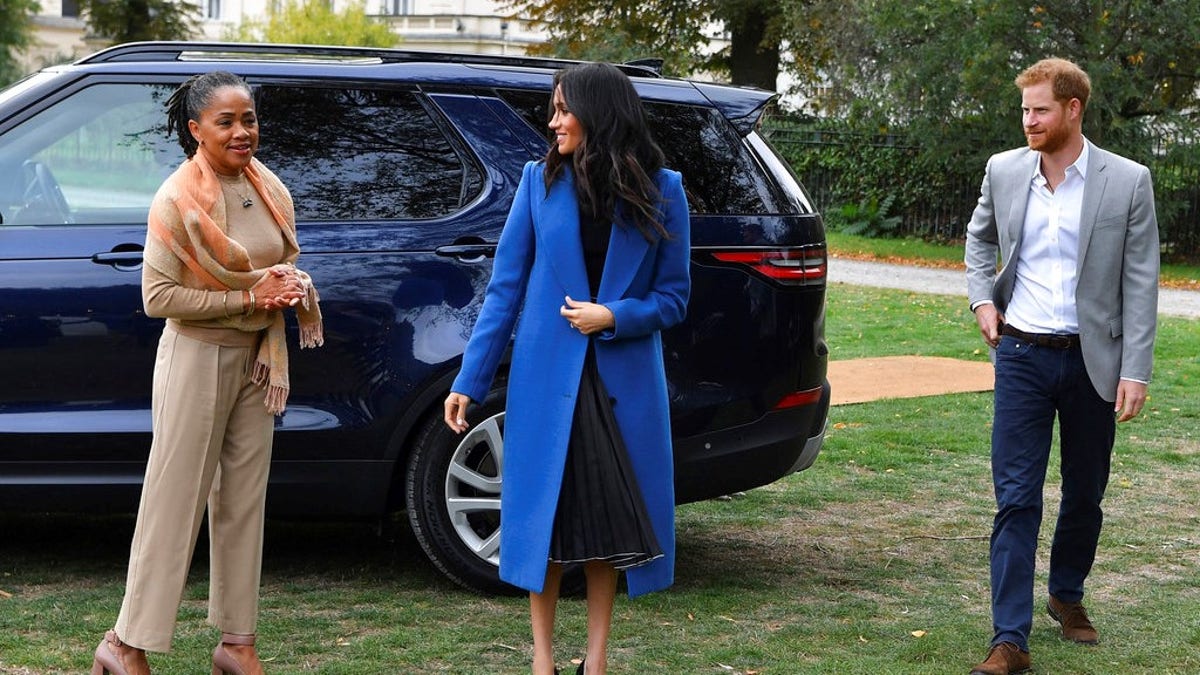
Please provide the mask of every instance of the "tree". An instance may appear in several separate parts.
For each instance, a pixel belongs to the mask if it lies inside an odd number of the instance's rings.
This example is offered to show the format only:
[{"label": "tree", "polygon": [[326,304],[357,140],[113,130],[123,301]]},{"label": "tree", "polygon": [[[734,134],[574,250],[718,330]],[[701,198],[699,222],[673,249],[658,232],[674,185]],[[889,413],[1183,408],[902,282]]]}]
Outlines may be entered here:
[{"label": "tree", "polygon": [[81,0],[80,4],[85,20],[93,34],[116,43],[151,40],[186,40],[200,32],[199,6],[186,0]]},{"label": "tree", "polygon": [[20,77],[23,73],[20,65],[16,58],[16,54],[29,47],[32,41],[32,17],[41,9],[36,0],[0,0],[0,86],[4,86]]},{"label": "tree", "polygon": [[1196,109],[1200,69],[1200,4],[1187,0],[1128,0],[1122,3],[1064,0],[1032,6],[1020,0],[919,0],[905,4],[874,0],[845,1],[835,33],[839,48],[829,79],[836,93],[828,100],[830,110],[841,117],[868,120],[873,127],[903,126],[918,144],[954,152],[967,150],[972,162],[994,147],[997,138],[1020,144],[1019,95],[1012,80],[1025,67],[1046,56],[1060,56],[1078,63],[1092,78],[1093,95],[1085,117],[1085,132],[1091,140],[1143,159],[1149,151],[1141,136],[1150,127],[1190,126]]},{"label": "tree", "polygon": [[1078,63],[1092,77],[1092,96],[1084,116],[1084,132],[1091,141],[1149,165],[1153,175],[1163,249],[1195,253],[1196,234],[1186,210],[1195,198],[1195,166],[1200,165],[1200,140],[1195,119],[1200,109],[1200,4],[1192,0],[1058,0],[1035,5],[1021,0],[913,0],[904,4],[882,0],[842,0],[835,12],[820,13],[822,39],[834,46],[824,72],[827,90],[818,100],[823,130],[839,130],[846,142],[805,149],[793,155],[792,167],[803,176],[818,175],[837,188],[827,204],[836,206],[895,194],[894,209],[920,233],[959,237],[976,197],[981,171],[989,153],[1023,144],[1019,93],[1013,82],[1019,72],[1043,57],[1060,56]]},{"label": "tree", "polygon": [[237,41],[382,47],[391,47],[396,45],[398,38],[385,23],[366,17],[363,1],[353,3],[340,12],[334,12],[325,0],[288,0],[283,6],[270,12],[266,21],[245,21],[235,30],[226,34],[225,38]]},{"label": "tree", "polygon": [[664,72],[676,75],[688,74],[706,59],[700,48],[708,41],[701,28],[711,17],[709,2],[697,2],[693,0],[515,0],[507,7],[519,14],[545,26],[551,36],[547,42],[529,48],[529,54],[575,59],[620,62],[649,57],[662,58]]},{"label": "tree", "polygon": [[[812,82],[824,59],[825,42],[819,38],[822,23],[811,18],[818,6],[834,5],[838,0],[513,0],[507,9],[544,25],[550,34],[548,42],[532,47],[529,53],[566,58],[620,62],[646,57],[663,58],[665,74],[683,77],[701,72],[729,78],[732,83],[775,90],[781,68],[790,71],[801,82]],[[714,53],[711,47],[714,38],[725,32],[730,45]]]},{"label": "tree", "polygon": [[726,0],[711,3],[714,18],[722,21],[730,37],[729,47],[718,55],[718,61],[729,71],[731,83],[742,85],[750,85],[769,90],[776,90],[779,75],[783,37],[786,32],[783,9],[784,4],[775,0]]}]

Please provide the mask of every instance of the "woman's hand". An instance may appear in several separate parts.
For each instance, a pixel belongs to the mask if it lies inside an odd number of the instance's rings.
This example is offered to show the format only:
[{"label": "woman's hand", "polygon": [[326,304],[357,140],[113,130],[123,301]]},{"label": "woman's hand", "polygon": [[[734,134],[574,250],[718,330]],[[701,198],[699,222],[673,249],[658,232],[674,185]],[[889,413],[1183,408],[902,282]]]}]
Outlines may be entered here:
[{"label": "woman's hand", "polygon": [[457,434],[460,434],[467,429],[469,425],[466,421],[466,411],[470,401],[468,397],[459,393],[451,392],[444,401],[444,421],[449,428]]},{"label": "woman's hand", "polygon": [[256,309],[273,310],[295,305],[302,301],[306,293],[303,282],[298,275],[294,266],[286,264],[281,264],[270,267],[267,272],[253,287]]},{"label": "woman's hand", "polygon": [[589,302],[578,302],[566,295],[565,304],[560,309],[560,313],[576,330],[585,335],[603,331],[615,326],[615,320],[611,311],[603,305]]}]

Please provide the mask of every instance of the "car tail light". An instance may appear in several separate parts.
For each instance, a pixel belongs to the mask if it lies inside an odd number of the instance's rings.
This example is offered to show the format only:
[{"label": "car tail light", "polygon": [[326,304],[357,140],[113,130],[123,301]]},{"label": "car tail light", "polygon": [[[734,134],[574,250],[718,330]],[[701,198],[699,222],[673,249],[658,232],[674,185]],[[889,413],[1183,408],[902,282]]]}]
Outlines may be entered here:
[{"label": "car tail light", "polygon": [[774,410],[779,410],[809,405],[819,401],[822,394],[822,387],[817,387],[812,389],[797,391],[788,394],[781,398],[774,407]]},{"label": "car tail light", "polygon": [[708,252],[712,259],[719,263],[749,267],[754,272],[768,279],[787,286],[824,286],[828,269],[825,245],[818,246],[754,249],[740,248],[732,250],[717,250]]}]

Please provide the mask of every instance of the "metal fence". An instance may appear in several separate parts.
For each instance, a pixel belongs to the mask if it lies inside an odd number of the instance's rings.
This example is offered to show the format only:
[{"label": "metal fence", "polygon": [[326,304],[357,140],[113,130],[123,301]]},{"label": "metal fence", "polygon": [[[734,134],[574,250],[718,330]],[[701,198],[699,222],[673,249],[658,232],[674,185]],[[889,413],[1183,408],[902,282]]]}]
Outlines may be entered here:
[{"label": "metal fence", "polygon": [[[824,213],[860,199],[865,194],[903,194],[892,214],[901,217],[900,233],[929,239],[956,240],[965,238],[966,227],[978,199],[984,161],[961,160],[938,170],[917,168],[918,148],[900,134],[874,135],[825,129],[780,122],[767,118],[763,132],[784,157],[788,159],[817,207]],[[1200,141],[1162,135],[1146,139],[1148,162],[1154,179],[1159,224],[1165,257],[1194,260],[1200,253]],[[873,178],[870,185],[854,175],[853,163],[822,164],[804,161],[804,153],[835,150],[846,156],[867,152],[888,155],[898,170],[888,178]],[[927,190],[908,190],[905,181],[919,181],[932,186]],[[1004,142],[980,143],[981,157],[986,157],[987,148],[1004,148]]]}]

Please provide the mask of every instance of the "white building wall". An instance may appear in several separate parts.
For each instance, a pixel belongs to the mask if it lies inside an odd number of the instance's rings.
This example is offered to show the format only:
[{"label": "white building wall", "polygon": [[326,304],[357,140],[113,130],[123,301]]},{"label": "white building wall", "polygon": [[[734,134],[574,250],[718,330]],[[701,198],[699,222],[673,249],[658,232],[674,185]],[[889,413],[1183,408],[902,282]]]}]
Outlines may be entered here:
[{"label": "white building wall", "polygon": [[[545,41],[545,33],[525,20],[507,17],[503,8],[506,3],[498,0],[365,0],[364,7],[368,15],[387,21],[397,35],[399,47],[426,50],[497,54],[522,54],[527,46]],[[35,17],[35,46],[21,56],[28,71],[48,65],[79,58],[104,47],[104,43],[85,39],[86,24],[77,17],[63,16],[65,3],[69,15],[71,0],[42,0],[40,14]],[[218,40],[229,29],[248,19],[265,20],[270,0],[192,0],[200,6],[203,32],[199,39]],[[333,0],[335,9],[340,10],[351,4],[351,0]]]},{"label": "white building wall", "polygon": [[[546,34],[526,21],[506,17],[503,8],[506,3],[493,0],[364,0],[363,5],[367,14],[387,22],[398,37],[398,46],[405,48],[494,54],[523,53],[528,45],[545,41]],[[270,0],[216,0],[222,3],[220,17],[204,21],[204,38],[219,40],[226,29],[246,19],[265,20]],[[333,0],[335,10],[340,11],[352,4],[352,0]]]},{"label": "white building wall", "polygon": [[[492,54],[523,54],[529,46],[544,42],[548,35],[541,27],[506,10],[507,0],[364,0],[366,13],[387,22],[398,37],[398,47],[407,49]],[[44,66],[80,58],[107,45],[102,41],[85,39],[86,25],[79,18],[62,16],[66,5],[68,15],[78,0],[42,0],[42,12],[35,19],[37,45],[22,56],[28,71],[32,71]],[[270,3],[286,0],[190,0],[200,5],[203,33],[198,39],[219,40],[230,29],[249,19],[265,20]],[[713,50],[723,48],[728,37],[714,24],[705,32],[711,36]],[[336,10],[342,10],[354,0],[331,0]],[[698,79],[708,79],[700,73]]]}]

